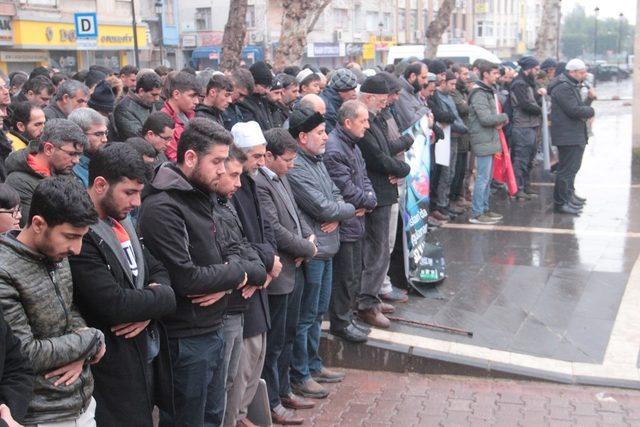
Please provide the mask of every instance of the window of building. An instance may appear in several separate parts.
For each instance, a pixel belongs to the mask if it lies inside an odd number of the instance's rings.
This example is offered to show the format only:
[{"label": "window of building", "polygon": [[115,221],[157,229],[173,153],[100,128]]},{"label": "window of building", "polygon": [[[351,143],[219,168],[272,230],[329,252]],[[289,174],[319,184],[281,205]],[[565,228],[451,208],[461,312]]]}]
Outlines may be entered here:
[{"label": "window of building", "polygon": [[195,20],[196,30],[200,31],[211,30],[211,18],[212,20],[211,8],[196,8],[195,16]]},{"label": "window of building", "polygon": [[21,3],[26,3],[27,5],[42,6],[47,6],[56,7],[58,2],[57,0],[22,0]]},{"label": "window of building", "polygon": [[476,31],[476,37],[493,37],[494,33],[493,28],[493,22],[491,21],[479,21],[477,22]]},{"label": "window of building", "polygon": [[397,20],[398,18],[399,31],[405,31],[406,29],[406,9],[402,8],[399,8],[398,11]]},{"label": "window of building", "polygon": [[246,23],[248,28],[255,28],[256,24],[256,18],[255,5],[248,5],[247,8],[246,19]]},{"label": "window of building", "polygon": [[367,11],[366,14],[366,30],[370,32],[378,31],[379,29],[379,25],[380,21],[379,19],[379,15],[377,11]]},{"label": "window of building", "polygon": [[428,29],[430,23],[429,20],[429,13],[426,9],[422,11],[423,18],[422,16],[423,22],[423,26],[425,30]]},{"label": "window of building", "polygon": [[409,16],[409,30],[412,31],[416,31],[418,28],[418,14],[416,9],[410,11]]},{"label": "window of building", "polygon": [[348,11],[347,9],[338,8],[334,8],[334,24],[335,28],[340,29],[348,28],[349,24]]},{"label": "window of building", "polygon": [[174,26],[176,25],[174,1],[173,0],[169,0],[164,3],[164,17],[163,15],[164,21],[164,25],[169,26]]},{"label": "window of building", "polygon": [[392,15],[391,13],[384,13],[382,23],[383,21],[383,30],[387,32],[393,32]]},{"label": "window of building", "polygon": [[366,29],[364,12],[363,14],[361,5],[355,5],[354,10],[355,30],[358,31],[362,31]]}]

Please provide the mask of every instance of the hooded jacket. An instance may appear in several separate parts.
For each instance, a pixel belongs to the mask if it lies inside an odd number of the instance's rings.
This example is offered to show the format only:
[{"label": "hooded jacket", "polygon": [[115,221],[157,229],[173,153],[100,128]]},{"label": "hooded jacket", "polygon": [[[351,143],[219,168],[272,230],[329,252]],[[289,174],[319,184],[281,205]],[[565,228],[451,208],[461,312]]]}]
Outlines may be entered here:
[{"label": "hooded jacket", "polygon": [[410,127],[423,116],[429,112],[429,108],[420,99],[413,86],[408,82],[403,75],[399,79],[401,87],[402,87],[399,100],[394,104],[396,110],[399,129],[402,133]]},{"label": "hooded jacket", "polygon": [[223,111],[220,110],[212,106],[208,106],[202,103],[196,105],[195,113],[196,117],[201,117],[209,119],[223,126],[224,126]]},{"label": "hooded jacket", "polygon": [[[344,201],[351,204],[357,209],[363,208],[367,210],[373,210],[377,203],[375,192],[367,175],[366,166],[356,139],[349,134],[339,123],[329,135],[323,160],[328,173],[341,194]],[[365,216],[358,217],[354,216],[340,223],[340,242],[354,242],[360,240],[365,234]]]},{"label": "hooded jacket", "polygon": [[506,121],[508,117],[505,113],[497,113],[496,96],[495,90],[482,82],[478,82],[476,88],[469,94],[469,105],[470,109],[469,118],[469,129],[471,148],[473,152],[476,156],[486,156],[498,153],[502,150],[498,132],[496,126]]},{"label": "hooded jacket", "polygon": [[[157,321],[175,310],[175,296],[166,270],[146,249],[138,238],[130,218],[120,222],[130,239],[132,252],[137,264],[137,275],[133,274],[125,252],[112,227],[113,223],[108,219],[91,226],[89,232],[84,235],[81,254],[69,258],[73,278],[74,301],[88,325],[101,330],[105,336],[108,355],[91,369],[95,379],[96,419],[98,425],[113,426],[120,425],[153,427],[152,412],[155,403],[169,413],[173,411],[172,379],[168,343],[164,329]],[[146,329],[133,338],[118,337],[110,329],[116,324],[152,320]],[[149,381],[148,363],[153,358],[153,383]],[[149,383],[154,385],[154,391],[148,388]],[[148,287],[153,282],[161,286]]]},{"label": "hooded jacket", "polygon": [[46,176],[34,170],[28,163],[28,156],[33,153],[28,149],[23,149],[10,154],[5,162],[5,166],[7,170],[7,176],[6,183],[16,190],[20,196],[20,202],[22,217],[21,226],[25,225],[28,217],[33,193],[40,180],[44,179]]},{"label": "hooded jacket", "polygon": [[175,313],[165,317],[164,321],[170,338],[177,338],[204,335],[220,328],[228,297],[223,298],[211,306],[203,307],[191,302],[189,295],[209,294],[222,291],[232,291],[243,281],[246,269],[239,255],[223,245],[219,238],[219,233],[213,212],[215,202],[211,194],[194,187],[176,165],[165,163],[159,167],[141,207],[138,218],[140,232],[148,249],[155,258],[162,262],[168,271],[175,294],[177,307]]},{"label": "hooded jacket", "polygon": [[580,94],[580,84],[565,73],[555,78],[549,86],[549,93],[551,98],[550,129],[552,144],[557,146],[586,145],[588,141],[588,134],[586,121],[595,115],[595,110],[591,107],[584,103]]},{"label": "hooded jacket", "polygon": [[333,182],[320,156],[314,156],[299,148],[295,162],[295,166],[287,175],[296,201],[302,213],[302,217],[312,228],[317,240],[317,246],[318,252],[314,258],[321,259],[331,259],[338,251],[340,243],[339,228],[329,234],[322,231],[321,225],[326,222],[342,221],[347,220],[355,216],[355,209],[353,205],[344,202],[339,190]]},{"label": "hooded jacket", "polygon": [[113,121],[120,141],[124,141],[131,137],[141,136],[141,132],[144,124],[148,117],[154,110],[153,105],[150,105],[141,100],[135,93],[128,93],[117,105],[113,114]]},{"label": "hooded jacket", "polygon": [[32,250],[17,240],[18,230],[0,236],[0,300],[5,320],[21,343],[22,352],[28,359],[35,374],[34,394],[24,420],[25,424],[36,424],[74,420],[89,406],[94,386],[89,363],[85,364],[79,379],[69,386],[53,386],[55,379],[44,379],[47,373],[75,361],[94,357],[105,341],[101,331],[88,327],[72,303],[73,289],[71,273],[67,259],[59,263],[53,263],[45,256]]}]

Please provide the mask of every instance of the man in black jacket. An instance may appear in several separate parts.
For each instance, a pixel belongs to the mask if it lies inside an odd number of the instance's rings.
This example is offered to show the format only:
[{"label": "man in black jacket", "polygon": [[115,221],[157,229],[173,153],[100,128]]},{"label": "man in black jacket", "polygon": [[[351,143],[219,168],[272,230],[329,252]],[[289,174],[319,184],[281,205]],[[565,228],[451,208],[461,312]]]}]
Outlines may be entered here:
[{"label": "man in black jacket", "polygon": [[0,351],[0,427],[17,427],[18,425],[15,420],[21,421],[27,410],[33,391],[34,375],[28,360],[22,353],[20,341],[14,335],[4,319],[3,313],[0,306],[0,347],[4,350]]},{"label": "man in black jacket", "polygon": [[227,294],[238,288],[244,287],[247,281],[247,268],[240,254],[223,245],[219,238],[213,212],[215,202],[212,196],[216,185],[225,170],[224,164],[232,141],[231,135],[218,124],[202,118],[194,118],[187,125],[179,141],[177,153],[177,165],[166,163],[159,168],[141,208],[138,221],[141,233],[152,254],[162,262],[169,272],[172,286],[176,294],[177,309],[175,313],[164,318],[168,333],[174,378],[175,414],[173,418],[162,412],[160,425],[220,425],[223,419],[225,392],[223,373],[224,344],[222,321],[227,304]]},{"label": "man in black jacket", "polygon": [[[279,258],[276,254],[276,243],[271,225],[265,218],[258,200],[254,178],[260,169],[265,163],[266,141],[257,122],[238,123],[232,130],[234,138],[234,145],[242,150],[247,158],[243,165],[243,172],[240,178],[241,186],[233,196],[232,201],[246,238],[258,254],[268,273],[267,284],[279,275],[282,268]],[[225,426],[252,425],[247,416],[247,410],[255,395],[262,372],[265,357],[267,332],[270,327],[270,316],[266,286],[254,292],[248,301],[248,306],[244,314],[243,343],[237,376],[228,395],[227,410],[225,414]]]},{"label": "man in black jacket", "polygon": [[203,117],[212,120],[221,125],[224,126],[223,113],[230,106],[233,89],[233,83],[229,78],[221,74],[215,74],[207,83],[204,100],[196,106],[196,117]]},{"label": "man in black jacket", "polygon": [[539,61],[531,56],[521,58],[518,62],[521,67],[521,71],[511,84],[510,91],[510,100],[513,113],[511,121],[511,136],[509,141],[514,172],[518,189],[516,198],[520,200],[528,200],[538,195],[530,187],[530,176],[537,148],[536,143],[538,131],[540,127],[542,110],[540,103],[540,95],[545,93],[539,93],[535,79],[540,71]]},{"label": "man in black jacket", "polygon": [[231,97],[231,103],[223,114],[224,128],[230,131],[235,124],[241,122],[245,122],[242,112],[238,105],[254,92],[255,83],[251,72],[245,68],[236,68],[232,73],[230,77],[233,83],[233,91]]},{"label": "man in black jacket", "polygon": [[385,107],[389,90],[384,76],[378,75],[366,79],[360,89],[360,101],[364,103],[369,111],[369,127],[358,144],[366,163],[367,173],[376,194],[377,202],[376,208],[366,215],[365,237],[363,247],[363,266],[360,293],[357,299],[359,317],[365,322],[377,327],[388,328],[391,322],[382,314],[394,311],[392,306],[382,302],[378,297],[390,262],[389,243],[389,227],[391,207],[398,199],[397,181],[410,173],[409,165],[395,157],[395,153],[390,151],[388,139],[379,121],[379,112]]},{"label": "man in black jacket", "polygon": [[104,333],[109,356],[99,364],[91,366],[95,381],[94,396],[97,402],[96,421],[99,425],[153,426],[152,412],[155,404],[168,413],[173,413],[173,401],[168,343],[165,331],[157,321],[175,310],[175,298],[166,269],[150,255],[139,240],[128,214],[140,204],[140,196],[146,179],[144,162],[135,149],[122,143],[113,143],[94,153],[89,166],[89,184],[88,192],[100,219],[84,237],[80,254],[70,258],[74,289],[74,301],[89,326],[99,329]]},{"label": "man in black jacket", "polygon": [[227,400],[227,409],[225,413],[225,424],[235,426],[235,418],[237,413],[237,400],[234,401],[235,407],[230,409],[230,393],[237,377],[240,360],[242,352],[244,313],[247,309],[249,298],[267,282],[267,273],[260,257],[257,252],[246,239],[234,206],[229,200],[241,185],[240,178],[246,156],[241,150],[232,145],[225,166],[226,171],[216,186],[216,195],[217,203],[214,209],[214,215],[220,229],[220,233],[225,245],[234,244],[241,247],[243,259],[253,268],[247,271],[248,277],[247,281],[249,285],[240,290],[236,289],[230,296],[225,315],[223,325],[225,344],[225,385]]},{"label": "man in black jacket", "polygon": [[123,141],[130,137],[141,136],[141,131],[146,120],[154,110],[154,103],[160,100],[162,82],[159,76],[152,72],[145,72],[136,80],[135,93],[132,89],[118,104],[115,109],[113,117],[118,140]]},{"label": "man in black jacket", "polygon": [[274,127],[268,100],[266,95],[270,90],[274,77],[269,67],[263,62],[256,62],[249,69],[253,77],[255,84],[253,90],[243,101],[239,102],[238,106],[241,113],[243,122],[254,121],[258,122],[262,130],[265,131]]},{"label": "man in black jacket", "polygon": [[595,98],[595,93],[590,89],[586,103],[581,99],[580,88],[587,75],[586,65],[579,59],[573,59],[567,63],[566,72],[558,76],[549,86],[549,91],[551,98],[551,124],[550,128],[552,143],[558,148],[559,160],[554,189],[554,204],[555,212],[574,215],[580,215],[580,209],[587,200],[576,195],[574,185],[576,176],[580,168],[585,148],[588,141],[588,134],[586,121],[594,116],[595,112],[589,105]]}]

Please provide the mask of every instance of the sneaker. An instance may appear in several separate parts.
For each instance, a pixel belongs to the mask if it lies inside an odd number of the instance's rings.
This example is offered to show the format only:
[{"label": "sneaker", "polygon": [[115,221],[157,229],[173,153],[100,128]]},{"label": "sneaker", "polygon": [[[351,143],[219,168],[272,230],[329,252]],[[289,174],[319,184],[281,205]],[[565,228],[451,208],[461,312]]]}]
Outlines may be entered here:
[{"label": "sneaker", "polygon": [[331,370],[323,366],[320,371],[312,372],[312,378],[318,383],[334,383],[341,382],[345,377],[345,373]]},{"label": "sneaker", "polygon": [[491,211],[487,211],[484,215],[492,219],[497,220],[499,221],[503,219],[503,215]]},{"label": "sneaker", "polygon": [[323,399],[329,395],[329,392],[322,386],[312,378],[310,378],[300,383],[291,383],[291,386],[295,394],[307,398]]},{"label": "sneaker", "polygon": [[530,200],[531,198],[527,193],[521,190],[519,190],[515,195],[514,197],[519,200]]},{"label": "sneaker", "polygon": [[497,224],[499,221],[495,219],[491,218],[484,214],[477,217],[470,217],[469,222],[473,224],[492,225]]}]

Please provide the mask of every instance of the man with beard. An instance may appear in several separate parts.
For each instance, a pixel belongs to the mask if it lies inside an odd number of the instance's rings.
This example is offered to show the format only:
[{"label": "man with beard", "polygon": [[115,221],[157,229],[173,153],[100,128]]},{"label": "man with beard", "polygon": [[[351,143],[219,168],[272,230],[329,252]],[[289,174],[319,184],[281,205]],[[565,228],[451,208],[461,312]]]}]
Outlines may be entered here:
[{"label": "man with beard", "polygon": [[88,168],[90,160],[101,147],[107,143],[108,139],[107,127],[108,119],[98,112],[90,108],[81,108],[73,111],[69,116],[69,120],[78,125],[84,133],[88,140],[88,144],[82,155],[78,164],[74,166],[73,173],[79,180],[85,188],[90,185]]},{"label": "man with beard", "polygon": [[74,165],[79,164],[79,160],[88,144],[87,138],[77,125],[66,119],[53,119],[46,122],[44,129],[37,146],[11,153],[6,161],[7,177],[6,183],[13,187],[20,194],[22,215],[21,226],[24,226],[28,217],[33,193],[39,182],[46,177],[58,175],[71,175]]},{"label": "man with beard", "polygon": [[428,68],[423,62],[414,62],[406,68],[404,74],[400,78],[401,89],[400,96],[396,104],[396,111],[399,129],[402,132],[407,129],[423,116],[429,112],[428,107],[419,99],[419,93],[427,83],[428,73]]},{"label": "man with beard", "polygon": [[167,411],[171,411],[172,403],[169,352],[166,334],[158,321],[175,310],[175,298],[167,271],[143,246],[128,215],[140,205],[140,199],[145,180],[145,165],[140,155],[131,147],[122,143],[114,143],[99,150],[93,155],[89,164],[89,194],[99,218],[84,237],[80,254],[69,258],[74,288],[74,302],[89,326],[101,330],[110,355],[100,364],[92,367],[95,384],[94,397],[97,403],[96,419],[97,425],[153,426],[152,412],[155,404]]},{"label": "man with beard", "polygon": [[56,92],[54,101],[44,108],[44,112],[48,121],[54,118],[67,118],[72,111],[78,108],[86,107],[89,99],[89,89],[81,82],[72,79],[68,79],[61,83]]},{"label": "man with beard", "polygon": [[96,403],[92,396],[94,385],[90,365],[99,363],[105,354],[104,335],[100,330],[88,327],[72,303],[73,293],[72,277],[67,257],[80,253],[83,237],[98,218],[89,197],[78,183],[67,178],[56,177],[43,180],[35,189],[27,226],[22,230],[15,230],[0,236],[0,301],[5,320],[21,343],[21,348],[36,375],[33,395],[23,422],[27,425],[70,426],[92,427],[96,425],[94,418]]},{"label": "man with beard", "polygon": [[175,415],[161,411],[161,425],[219,426],[223,420],[225,393],[224,364],[224,342],[222,324],[229,293],[246,285],[248,267],[239,253],[221,243],[212,213],[215,202],[213,194],[220,177],[225,173],[225,164],[232,141],[232,135],[219,125],[205,118],[193,118],[184,129],[177,148],[177,164],[166,163],[160,166],[143,203],[138,218],[139,229],[151,253],[162,262],[169,272],[172,286],[176,294],[177,309],[174,314],[164,317],[168,334],[174,382]]},{"label": "man with beard", "polygon": [[43,131],[46,119],[45,114],[41,108],[26,101],[15,105],[15,108],[11,117],[11,128],[7,135],[14,151],[18,151],[27,147],[31,141],[35,141],[39,138]]}]

